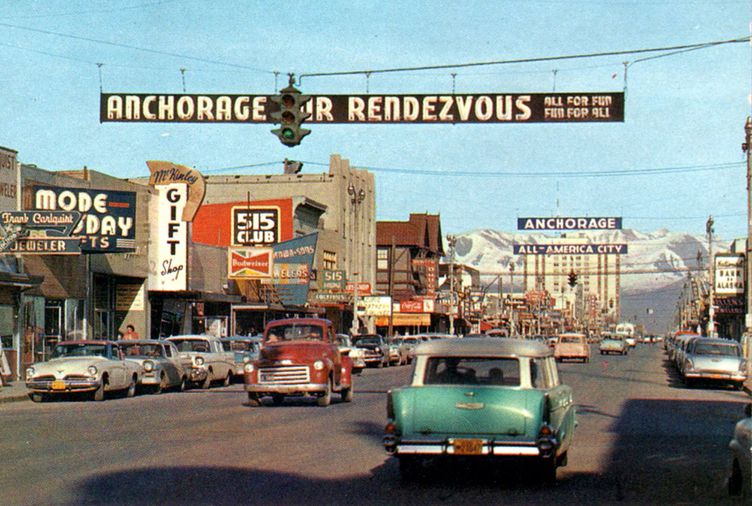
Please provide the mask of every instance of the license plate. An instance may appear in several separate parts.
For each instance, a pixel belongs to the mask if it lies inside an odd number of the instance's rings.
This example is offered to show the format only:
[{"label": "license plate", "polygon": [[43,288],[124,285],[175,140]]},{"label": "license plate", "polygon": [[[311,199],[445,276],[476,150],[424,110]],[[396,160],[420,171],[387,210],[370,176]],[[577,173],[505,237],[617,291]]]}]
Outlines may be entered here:
[{"label": "license plate", "polygon": [[478,455],[482,454],[483,441],[479,439],[456,439],[453,443],[454,454],[459,455]]},{"label": "license plate", "polygon": [[56,380],[52,382],[51,387],[52,390],[64,390],[66,389],[66,385],[64,381],[60,380]]}]

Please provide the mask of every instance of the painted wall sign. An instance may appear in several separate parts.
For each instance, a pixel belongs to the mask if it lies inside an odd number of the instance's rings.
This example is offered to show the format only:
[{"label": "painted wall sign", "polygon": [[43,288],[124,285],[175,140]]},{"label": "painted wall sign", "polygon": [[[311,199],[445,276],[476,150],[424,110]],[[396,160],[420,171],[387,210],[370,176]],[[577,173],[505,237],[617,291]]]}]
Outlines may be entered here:
[{"label": "painted wall sign", "polygon": [[228,248],[228,278],[233,279],[268,279],[272,278],[273,272],[273,248]]},{"label": "painted wall sign", "polygon": [[184,183],[176,183],[157,187],[158,195],[158,210],[156,226],[150,227],[152,234],[151,241],[153,253],[151,257],[150,266],[149,289],[157,291],[177,291],[186,290],[188,285],[187,259],[188,253],[187,237],[188,223],[182,219],[184,209],[188,202],[188,186]]},{"label": "painted wall sign", "polygon": [[[247,245],[254,246],[260,244],[272,244],[293,239],[293,212],[292,199],[271,199],[262,201],[242,202],[235,202],[216,204],[202,204],[194,218],[191,232],[193,241],[204,244],[227,247],[246,245],[242,241],[250,241]],[[275,232],[276,240],[266,243],[258,243],[254,240],[270,238],[269,220],[275,220],[273,216],[265,213],[270,210],[277,211]],[[248,210],[252,213],[239,212],[237,216],[234,210]]]},{"label": "painted wall sign", "polygon": [[716,254],[715,259],[714,286],[714,293],[719,296],[738,295],[743,295],[745,291],[744,273],[745,267],[745,260],[743,255],[721,254]]},{"label": "painted wall sign", "polygon": [[[579,93],[508,93],[392,95],[316,95],[306,104],[305,110],[312,114],[306,123],[372,123],[376,124],[397,123],[539,123],[562,122],[624,122],[624,92],[584,92]],[[273,103],[268,95],[101,93],[100,98],[100,122],[242,123],[270,123],[269,114],[278,110],[278,105]]]},{"label": "painted wall sign", "polygon": [[618,230],[622,228],[622,217],[524,217],[517,219],[517,226],[518,230]]},{"label": "painted wall sign", "polygon": [[0,147],[0,210],[16,210],[18,207],[17,197],[18,193],[18,166],[16,158],[17,152],[9,149]]},{"label": "painted wall sign", "polygon": [[280,223],[281,211],[279,207],[271,206],[249,206],[236,206],[232,208],[232,244],[238,246],[270,245],[280,242]]},{"label": "painted wall sign", "polygon": [[628,254],[628,247],[626,244],[513,244],[513,253],[517,255],[577,255],[600,254]]},{"label": "painted wall sign", "polygon": [[187,201],[184,207],[182,219],[187,222],[192,221],[196,213],[200,207],[205,195],[205,179],[199,172],[192,168],[166,161],[147,161],[146,163],[151,173],[150,177],[149,184],[153,186],[157,186],[175,184],[186,184],[188,188],[188,196]]},{"label": "painted wall sign", "polygon": [[33,186],[34,209],[55,211],[59,210],[81,212],[81,219],[72,231],[72,235],[81,237],[81,250],[85,253],[115,253],[135,251],[136,192],[45,186]]},{"label": "painted wall sign", "polygon": [[323,270],[319,272],[320,278],[320,290],[337,291],[344,291],[346,280],[346,274],[344,270]]}]

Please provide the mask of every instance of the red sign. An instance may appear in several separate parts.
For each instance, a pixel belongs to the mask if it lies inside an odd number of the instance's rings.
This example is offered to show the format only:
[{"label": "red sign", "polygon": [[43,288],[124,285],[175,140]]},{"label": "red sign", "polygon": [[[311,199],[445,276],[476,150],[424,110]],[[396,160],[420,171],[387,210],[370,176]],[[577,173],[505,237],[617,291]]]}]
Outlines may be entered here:
[{"label": "red sign", "polygon": [[406,301],[400,301],[400,313],[423,313],[424,305],[422,300],[408,300]]},{"label": "red sign", "polygon": [[245,249],[228,249],[228,278],[233,279],[267,279],[272,277],[272,268],[273,248],[249,248]]},{"label": "red sign", "polygon": [[[358,282],[358,295],[366,295],[371,294],[371,284],[367,282]],[[351,282],[346,283],[345,291],[348,293],[354,293],[355,287],[355,283]]]},{"label": "red sign", "polygon": [[293,239],[293,212],[292,199],[276,199],[270,200],[243,202],[233,202],[217,204],[202,204],[194,218],[192,228],[192,238],[194,242],[222,247],[239,246],[249,247],[286,241]]}]

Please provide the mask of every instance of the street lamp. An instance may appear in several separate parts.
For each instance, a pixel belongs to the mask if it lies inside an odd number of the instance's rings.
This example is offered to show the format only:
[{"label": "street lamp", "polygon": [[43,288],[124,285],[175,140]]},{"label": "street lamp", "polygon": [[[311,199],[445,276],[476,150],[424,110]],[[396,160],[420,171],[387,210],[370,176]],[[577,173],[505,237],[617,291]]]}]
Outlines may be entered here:
[{"label": "street lamp", "polygon": [[360,239],[358,223],[359,221],[357,209],[366,197],[366,193],[364,189],[357,189],[351,181],[347,188],[347,192],[350,197],[353,215],[353,232],[351,235],[351,244],[353,245],[352,256],[354,266],[353,279],[354,286],[353,295],[353,318],[351,328],[351,333],[355,334],[359,331],[360,325],[358,315],[358,305],[359,301],[358,284],[358,276],[360,272],[364,272],[364,268],[361,264],[360,246],[359,245]]}]

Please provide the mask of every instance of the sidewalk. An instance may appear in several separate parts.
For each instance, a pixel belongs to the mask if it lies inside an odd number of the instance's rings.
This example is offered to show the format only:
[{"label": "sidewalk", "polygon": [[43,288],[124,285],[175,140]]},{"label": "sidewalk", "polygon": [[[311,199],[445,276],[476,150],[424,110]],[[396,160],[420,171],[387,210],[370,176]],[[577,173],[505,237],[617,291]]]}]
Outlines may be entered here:
[{"label": "sidewalk", "polygon": [[28,400],[27,389],[24,383],[20,381],[15,381],[7,385],[3,385],[0,389],[0,404],[8,402],[12,402]]}]

